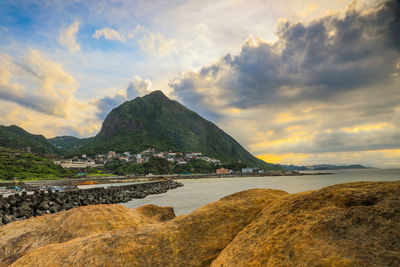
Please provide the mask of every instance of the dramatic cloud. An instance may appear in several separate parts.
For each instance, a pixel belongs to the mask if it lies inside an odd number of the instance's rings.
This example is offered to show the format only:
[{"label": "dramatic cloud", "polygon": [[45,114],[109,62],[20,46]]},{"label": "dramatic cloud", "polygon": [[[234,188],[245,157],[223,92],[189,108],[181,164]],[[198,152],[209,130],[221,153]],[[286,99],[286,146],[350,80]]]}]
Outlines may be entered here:
[{"label": "dramatic cloud", "polygon": [[117,41],[124,42],[126,41],[126,39],[124,35],[119,33],[119,32],[111,28],[104,28],[102,29],[96,30],[92,37],[98,39],[101,37],[104,37],[104,39]]},{"label": "dramatic cloud", "polygon": [[79,22],[74,22],[69,26],[61,31],[60,35],[59,36],[59,43],[68,48],[70,52],[79,52],[80,50],[80,46],[77,42],[76,40],[76,36],[79,30]]},{"label": "dramatic cloud", "polygon": [[[145,94],[153,88],[159,89],[216,123],[252,152],[266,159],[290,163],[311,161],[315,163],[355,162],[370,164],[375,156],[378,166],[396,166],[399,161],[399,146],[400,104],[400,70],[399,49],[400,39],[399,0],[359,0],[346,6],[350,1],[286,1],[284,6],[279,1],[267,0],[234,1],[228,0],[143,1],[45,1],[38,4],[38,0],[1,0],[0,8],[0,124],[17,124],[30,131],[48,136],[70,134],[88,137],[94,135],[101,125],[101,121],[111,109],[128,100]],[[24,54],[31,46],[40,56],[30,61],[31,53]],[[152,83],[137,79],[132,79],[132,75],[151,78]]]},{"label": "dramatic cloud", "polygon": [[33,133],[43,134],[48,137],[52,137],[56,135],[75,134],[80,137],[94,135],[99,129],[99,122],[95,117],[96,110],[94,106],[75,98],[74,93],[78,87],[76,80],[68,73],[63,68],[59,63],[50,60],[37,50],[30,49],[25,57],[21,58],[17,57],[13,57],[5,54],[0,54],[0,116],[1,124],[7,125],[16,124]]},{"label": "dramatic cloud", "polygon": [[7,55],[0,55],[0,98],[3,100],[14,102],[20,105],[37,111],[43,113],[59,117],[67,117],[69,104],[74,101],[73,93],[77,87],[77,83],[73,77],[64,71],[60,65],[55,62],[45,59],[38,51],[31,49],[25,59],[21,62]]},{"label": "dramatic cloud", "polygon": [[138,96],[142,96],[147,94],[151,92],[151,80],[144,80],[138,76],[135,76],[133,82],[130,83],[125,91],[119,92],[113,97],[105,97],[95,101],[94,104],[98,110],[97,117],[102,120],[107,116],[112,109],[120,105],[124,102],[132,99]]},{"label": "dramatic cloud", "polygon": [[[202,68],[198,71],[188,71],[170,83],[176,94],[185,104],[199,112],[219,121],[223,128],[240,135],[239,139],[256,154],[298,152],[311,153],[337,151],[356,151],[395,148],[399,147],[400,130],[394,126],[399,124],[400,98],[399,90],[400,58],[399,25],[400,9],[398,1],[387,1],[380,4],[374,9],[364,10],[348,9],[344,16],[330,15],[311,21],[307,24],[289,22],[282,19],[278,24],[276,33],[278,38],[277,42],[271,43],[250,36],[237,56],[228,55],[211,65]],[[348,129],[364,129],[352,131]]]},{"label": "dramatic cloud", "polygon": [[215,64],[203,68],[198,72],[189,72],[171,83],[177,94],[190,103],[197,100],[209,103],[209,97],[211,93],[221,99],[215,100],[217,105],[221,105],[220,100],[224,99],[224,105],[244,108],[273,103],[291,103],[309,99],[324,100],[341,93],[377,83],[399,73],[397,68],[400,45],[396,39],[399,33],[391,31],[396,28],[398,3],[396,7],[392,2],[381,6],[378,10],[364,14],[353,10],[347,12],[344,17],[328,16],[312,22],[308,25],[283,21],[279,23],[277,33],[279,40],[272,44],[263,41],[259,39],[249,38],[244,45],[239,55],[235,56],[228,55]]}]

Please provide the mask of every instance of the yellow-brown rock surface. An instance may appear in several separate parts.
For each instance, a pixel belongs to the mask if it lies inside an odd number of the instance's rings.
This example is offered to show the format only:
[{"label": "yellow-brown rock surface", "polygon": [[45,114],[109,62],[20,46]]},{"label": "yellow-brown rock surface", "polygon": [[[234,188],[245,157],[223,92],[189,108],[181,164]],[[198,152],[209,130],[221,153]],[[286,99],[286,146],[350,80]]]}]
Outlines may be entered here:
[{"label": "yellow-brown rock surface", "polygon": [[211,266],[357,266],[400,266],[400,182],[372,183],[353,183],[331,186],[317,191],[290,195],[276,201],[262,211],[259,216],[242,231],[234,239],[220,254]]},{"label": "yellow-brown rock surface", "polygon": [[220,201],[209,204],[193,212],[189,215],[180,216],[173,220],[164,223],[151,225],[138,229],[121,229],[106,233],[73,240],[65,243],[50,245],[33,250],[16,262],[15,266],[24,266],[32,264],[46,266],[65,266],[69,265],[80,266],[198,266],[208,266],[236,235],[249,223],[255,218],[262,208],[275,199],[287,194],[283,191],[259,189],[237,193],[221,199]]},{"label": "yellow-brown rock surface", "polygon": [[[134,216],[128,226],[104,228],[100,226],[89,234],[72,237],[65,242],[58,237],[52,241],[24,249],[24,255],[15,261],[13,266],[210,266],[388,266],[400,266],[400,181],[394,182],[373,183],[371,182],[336,185],[319,190],[295,194],[288,194],[282,191],[261,189],[249,190],[234,194],[207,205],[189,214],[170,219],[171,210],[158,208],[154,206],[139,208],[128,213]],[[35,237],[39,241],[43,238],[52,239],[47,235],[57,235],[43,226]],[[91,215],[89,210],[85,212],[86,217],[75,218],[71,223],[71,227],[84,224]],[[11,231],[23,222],[16,222],[0,228],[0,233],[6,233],[5,228]],[[34,231],[38,227],[30,229],[27,223],[25,230],[20,230],[19,241],[24,242],[23,231]],[[118,205],[106,205],[111,208],[107,217],[114,216],[113,211],[119,209]],[[25,221],[35,225],[35,220],[43,220],[41,224],[52,224],[39,217]],[[108,224],[105,216],[97,219],[99,224]],[[93,206],[103,210],[105,206]],[[32,236],[27,240],[35,240]]]},{"label": "yellow-brown rock surface", "polygon": [[83,237],[122,228],[129,228],[133,230],[148,224],[160,222],[176,217],[172,208],[163,208],[152,205],[144,206],[133,210],[120,205],[96,205],[92,206],[84,206],[66,211],[37,217],[13,223],[0,227],[0,266],[6,266],[14,261],[27,251],[36,248],[49,244],[65,242],[78,237]]}]

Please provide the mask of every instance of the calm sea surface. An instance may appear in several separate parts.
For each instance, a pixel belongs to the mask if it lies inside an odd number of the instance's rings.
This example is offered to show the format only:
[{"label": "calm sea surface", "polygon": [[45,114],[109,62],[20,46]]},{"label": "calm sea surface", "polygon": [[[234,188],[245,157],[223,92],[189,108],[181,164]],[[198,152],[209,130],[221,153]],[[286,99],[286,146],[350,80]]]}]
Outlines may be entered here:
[{"label": "calm sea surface", "polygon": [[366,169],[362,170],[344,170],[330,171],[333,175],[315,175],[293,176],[263,177],[222,178],[179,180],[184,186],[167,192],[167,193],[156,195],[151,195],[143,199],[135,199],[127,203],[122,204],[127,207],[132,208],[148,204],[154,204],[160,206],[172,206],[177,215],[186,214],[210,202],[216,201],[225,196],[233,193],[253,188],[259,188],[278,189],[283,190],[289,193],[293,193],[319,189],[326,186],[348,182],[363,181],[387,181],[400,180],[400,169]]}]

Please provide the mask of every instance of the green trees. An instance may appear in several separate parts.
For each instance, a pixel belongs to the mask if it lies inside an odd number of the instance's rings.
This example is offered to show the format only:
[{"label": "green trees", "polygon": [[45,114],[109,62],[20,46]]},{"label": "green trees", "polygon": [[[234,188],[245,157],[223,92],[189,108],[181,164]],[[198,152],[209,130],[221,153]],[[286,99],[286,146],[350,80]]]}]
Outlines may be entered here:
[{"label": "green trees", "polygon": [[236,171],[240,171],[243,169],[241,168],[246,168],[247,166],[247,165],[241,162],[237,161],[236,162],[232,162],[228,164],[225,164],[224,167],[231,170]]},{"label": "green trees", "polygon": [[201,159],[192,159],[187,162],[187,164],[181,165],[176,163],[170,162],[163,158],[156,157],[152,157],[146,162],[142,164],[135,163],[131,162],[124,162],[119,160],[115,160],[106,164],[105,167],[108,170],[117,175],[125,175],[130,174],[141,175],[145,175],[150,173],[158,175],[167,174],[192,173],[214,173],[217,167],[215,164]]},{"label": "green trees", "polygon": [[76,175],[73,172],[67,169],[64,169],[50,161],[50,160],[37,155],[29,153],[23,153],[16,151],[0,147],[0,180],[11,180],[16,179],[21,180],[44,179],[57,179],[63,177],[72,177]]}]

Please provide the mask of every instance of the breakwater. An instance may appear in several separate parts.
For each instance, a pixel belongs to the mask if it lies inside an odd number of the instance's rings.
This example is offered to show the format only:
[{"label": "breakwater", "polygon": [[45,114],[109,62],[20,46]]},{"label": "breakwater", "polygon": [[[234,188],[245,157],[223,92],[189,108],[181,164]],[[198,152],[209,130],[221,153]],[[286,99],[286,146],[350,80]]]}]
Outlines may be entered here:
[{"label": "breakwater", "polygon": [[89,205],[122,203],[127,202],[135,198],[145,198],[147,195],[164,193],[170,190],[184,185],[173,180],[164,180],[162,181],[154,181],[146,183],[126,185],[122,186],[112,186],[105,188],[101,187],[88,189],[77,189],[65,191],[39,190],[35,190],[31,195],[25,191],[4,197],[0,194],[0,225],[9,223],[14,221],[26,219],[33,216],[38,216],[68,210],[76,207]]}]

